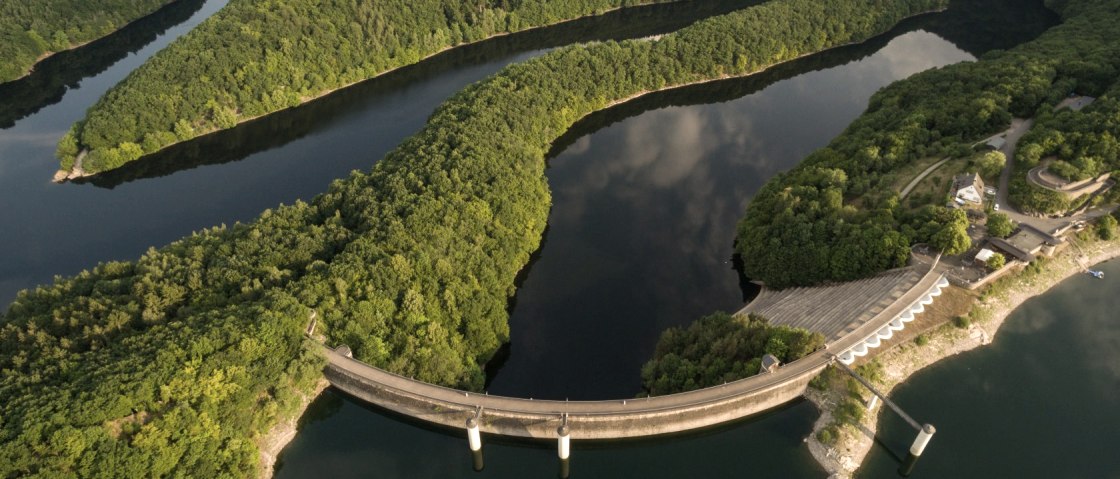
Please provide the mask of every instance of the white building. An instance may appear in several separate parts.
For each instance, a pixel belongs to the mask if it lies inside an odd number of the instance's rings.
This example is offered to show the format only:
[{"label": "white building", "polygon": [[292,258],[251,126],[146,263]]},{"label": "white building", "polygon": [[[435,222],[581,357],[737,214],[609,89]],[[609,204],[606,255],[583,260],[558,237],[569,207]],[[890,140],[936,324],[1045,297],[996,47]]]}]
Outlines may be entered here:
[{"label": "white building", "polygon": [[984,184],[978,173],[968,173],[954,177],[954,195],[957,199],[966,203],[982,204],[984,189]]}]

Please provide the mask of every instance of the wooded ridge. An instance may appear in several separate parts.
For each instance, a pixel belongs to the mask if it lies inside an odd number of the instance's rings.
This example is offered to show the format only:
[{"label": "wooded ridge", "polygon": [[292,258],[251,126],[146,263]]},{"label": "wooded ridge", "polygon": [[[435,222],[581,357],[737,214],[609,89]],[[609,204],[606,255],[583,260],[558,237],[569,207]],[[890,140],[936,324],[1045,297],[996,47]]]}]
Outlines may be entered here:
[{"label": "wooded ridge", "polygon": [[[965,157],[973,155],[972,144],[1009,127],[1012,117],[1040,117],[1040,129],[1023,139],[1024,165],[1032,165],[1044,154],[1056,153],[1083,165],[1088,174],[1117,170],[1117,121],[1102,118],[1117,108],[1112,98],[1120,69],[1120,1],[1069,0],[1050,4],[1065,20],[1036,39],[1008,51],[994,51],[976,62],[961,63],[923,72],[884,88],[873,96],[866,111],[826,147],[814,152],[793,169],[768,181],[748,206],[736,240],[747,276],[775,288],[857,279],[906,264],[912,243],[929,243],[950,255],[968,250],[967,222],[962,211],[947,209],[941,197],[920,208],[903,207],[886,174],[920,159],[934,157]],[[1072,92],[1094,96],[1106,94],[1100,105],[1092,105],[1079,112],[1052,113],[1052,109]],[[1025,174],[1017,174],[1012,184],[1012,200],[1028,209],[1047,210],[1024,197]],[[1046,190],[1035,188],[1029,194],[1044,195]]]},{"label": "wooded ridge", "polygon": [[233,126],[247,120],[301,104],[329,92],[418,61],[444,49],[502,34],[548,25],[617,8],[674,0],[399,0],[367,2],[348,0],[296,0],[279,3],[268,0],[231,0],[223,9],[158,53],[102,97],[60,142],[58,153],[62,169],[69,171],[79,151],[90,150],[81,167],[87,175],[110,170],[170,145]]},{"label": "wooded ridge", "polygon": [[860,41],[884,31],[904,17],[945,5],[943,1],[779,0],[703,21],[654,41],[607,42],[568,47],[511,67],[454,95],[433,114],[426,127],[383,158],[367,173],[355,172],[309,202],[269,210],[250,223],[201,231],[132,262],[112,262],[18,296],[4,317],[0,335],[0,418],[0,476],[117,474],[130,477],[171,474],[202,477],[253,474],[257,459],[254,439],[293,410],[297,391],[307,391],[318,374],[319,360],[303,344],[302,331],[314,311],[330,344],[348,344],[359,359],[391,371],[441,385],[478,389],[484,384],[483,365],[508,338],[507,308],[517,275],[540,244],[550,205],[544,159],[551,144],[584,115],[643,92],[758,71],[768,65],[833,46]]},{"label": "wooded ridge", "polygon": [[0,2],[0,83],[14,80],[26,75],[43,56],[66,50],[105,36],[133,21],[150,14],[175,0],[39,0],[35,1],[12,1]]}]

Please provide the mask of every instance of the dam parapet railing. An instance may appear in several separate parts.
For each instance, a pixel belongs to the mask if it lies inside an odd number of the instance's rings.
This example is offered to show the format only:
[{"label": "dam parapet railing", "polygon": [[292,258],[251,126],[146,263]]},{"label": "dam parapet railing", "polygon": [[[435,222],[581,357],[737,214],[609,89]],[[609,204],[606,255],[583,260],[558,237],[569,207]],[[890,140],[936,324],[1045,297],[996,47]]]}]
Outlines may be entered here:
[{"label": "dam parapet railing", "polygon": [[948,283],[936,270],[936,261],[917,283],[894,302],[855,329],[810,355],[784,365],[775,371],[703,389],[655,397],[588,401],[545,400],[497,396],[443,387],[388,372],[349,357],[348,348],[324,349],[328,363],[324,375],[334,387],[358,399],[415,419],[452,428],[467,429],[468,419],[484,433],[524,438],[556,438],[558,427],[565,425],[572,439],[622,439],[679,433],[732,421],[777,407],[801,396],[811,380],[836,358],[848,363],[877,346],[882,335],[899,329],[937,296]]}]

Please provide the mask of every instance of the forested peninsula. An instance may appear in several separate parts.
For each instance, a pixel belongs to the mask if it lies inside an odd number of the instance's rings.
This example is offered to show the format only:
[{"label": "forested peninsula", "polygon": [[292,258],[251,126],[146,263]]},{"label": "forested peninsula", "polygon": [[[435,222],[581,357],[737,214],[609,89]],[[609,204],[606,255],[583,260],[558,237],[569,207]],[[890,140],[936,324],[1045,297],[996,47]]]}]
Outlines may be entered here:
[{"label": "forested peninsula", "polygon": [[454,0],[399,0],[374,2],[293,0],[279,4],[268,0],[231,0],[222,10],[157,54],[102,97],[61,141],[57,153],[64,171],[70,172],[80,151],[89,150],[78,174],[94,174],[112,169],[174,144],[312,100],[332,91],[417,62],[442,50],[494,36],[553,24],[622,7],[680,0],[505,0],[473,2]]},{"label": "forested peninsula", "polygon": [[280,418],[291,414],[299,391],[307,391],[318,377],[321,360],[307,344],[302,330],[316,314],[330,344],[350,344],[358,358],[384,368],[438,384],[475,389],[483,385],[483,365],[508,338],[507,307],[517,276],[541,242],[550,202],[543,159],[551,144],[584,115],[646,92],[757,71],[774,63],[883,32],[904,17],[944,6],[944,1],[778,0],[701,22],[655,40],[598,43],[565,48],[511,67],[456,94],[435,112],[424,129],[395,149],[366,173],[355,172],[309,202],[268,210],[253,222],[199,232],[131,262],[114,262],[17,296],[0,327],[0,397],[0,476],[94,475],[108,471],[121,476],[183,475],[187,476],[252,475],[257,461],[255,440]]},{"label": "forested peninsula", "polygon": [[783,363],[788,363],[809,355],[825,345],[825,336],[804,329],[769,324],[768,319],[755,315],[735,315],[720,312],[701,318],[686,327],[670,328],[661,334],[653,356],[643,367],[641,374],[644,392],[651,396],[685,392],[723,384],[759,374],[763,355],[770,354]]},{"label": "forested peninsula", "polygon": [[[1040,127],[1023,139],[1021,168],[1030,168],[1047,155],[1060,155],[1070,166],[1071,175],[1081,177],[1120,169],[1117,157],[1120,126],[1116,120],[1118,81],[1120,69],[1120,1],[1052,0],[1046,4],[1063,16],[1063,22],[1033,41],[1007,51],[994,51],[976,62],[958,64],[924,72],[884,88],[872,97],[867,111],[826,147],[814,152],[797,167],[770,180],[751,201],[739,229],[736,246],[748,277],[777,288],[856,279],[906,264],[911,244],[925,241],[953,255],[967,249],[967,223],[962,212],[945,208],[940,198],[916,208],[901,204],[887,174],[922,158],[972,156],[972,144],[1007,128],[1013,117],[1038,117]],[[1048,211],[1062,207],[1049,205],[1046,190],[1026,184],[1024,169],[1012,181],[1012,201],[1027,211]],[[1100,101],[1079,111],[1054,111],[1055,106],[1073,92],[1091,96],[1104,95]]]},{"label": "forested peninsula", "polygon": [[40,0],[36,1],[10,1],[0,2],[0,84],[20,78],[29,73],[34,64],[50,54],[70,49],[107,35],[131,22],[154,12],[175,0]]}]

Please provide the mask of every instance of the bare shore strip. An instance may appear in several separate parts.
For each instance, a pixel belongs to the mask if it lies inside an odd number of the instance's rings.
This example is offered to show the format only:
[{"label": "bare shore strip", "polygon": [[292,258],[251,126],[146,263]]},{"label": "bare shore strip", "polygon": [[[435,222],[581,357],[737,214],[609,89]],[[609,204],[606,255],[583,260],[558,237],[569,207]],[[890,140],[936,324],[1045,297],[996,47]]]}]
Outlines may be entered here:
[{"label": "bare shore strip", "polygon": [[[1071,248],[1042,264],[1039,273],[1019,273],[1004,279],[1005,286],[981,300],[974,300],[972,316],[978,320],[966,329],[956,328],[947,322],[927,334],[928,342],[920,346],[913,341],[904,341],[874,358],[883,366],[882,380],[876,386],[886,395],[914,373],[943,359],[990,343],[1010,313],[1028,299],[1046,292],[1067,278],[1083,272],[1086,267],[1120,257],[1120,239],[1109,241],[1095,241],[1080,244],[1084,254],[1077,248]],[[806,441],[814,458],[830,473],[830,478],[841,479],[850,478],[861,465],[872,446],[880,412],[884,408],[879,407],[867,412],[857,427],[843,427],[834,446],[822,444],[817,434],[833,423],[833,411],[848,392],[846,387],[835,387],[822,391],[809,389],[806,395],[821,411],[812,433]]]},{"label": "bare shore strip", "polygon": [[296,413],[291,417],[282,420],[271,428],[268,433],[258,438],[257,443],[259,449],[260,465],[258,477],[270,478],[274,475],[276,462],[281,452],[296,436],[298,429],[298,421],[304,414],[312,401],[318,397],[330,384],[324,379],[320,379],[312,391],[305,395],[301,395],[301,403]]}]

